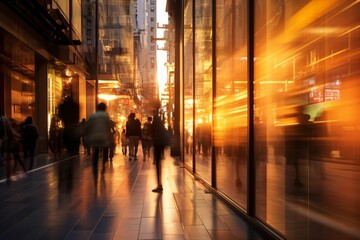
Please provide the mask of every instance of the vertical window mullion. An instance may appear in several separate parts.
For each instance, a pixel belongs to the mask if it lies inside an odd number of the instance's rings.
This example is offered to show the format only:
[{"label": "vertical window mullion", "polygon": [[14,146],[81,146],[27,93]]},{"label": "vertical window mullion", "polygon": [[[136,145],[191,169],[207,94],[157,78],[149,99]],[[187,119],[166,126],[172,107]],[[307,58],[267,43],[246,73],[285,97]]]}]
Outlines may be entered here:
[{"label": "vertical window mullion", "polygon": [[192,49],[193,67],[192,65],[193,71],[192,70],[193,76],[192,75],[193,80],[193,84],[192,87],[193,87],[192,91],[193,99],[193,165],[192,163],[193,169],[193,173],[196,173],[196,137],[197,139],[196,132],[196,120],[195,122],[196,116],[196,103],[195,105],[196,99],[196,85],[195,80],[196,82],[195,75],[196,77],[195,70],[196,72],[195,63],[195,37],[195,4],[195,0],[193,0],[192,3],[192,30],[193,40],[192,45],[193,45]]},{"label": "vertical window mullion", "polygon": [[[215,116],[215,110],[216,88],[216,62],[217,58],[216,51],[216,0],[212,0],[212,53],[212,96],[213,99],[212,104],[212,116]],[[212,155],[211,158],[211,183],[213,188],[217,188],[216,175],[216,158],[214,142],[214,117],[213,119],[211,129],[212,129],[211,136]]]},{"label": "vertical window mullion", "polygon": [[248,191],[248,196],[247,207],[249,216],[254,216],[255,214],[255,179],[255,171],[254,148],[254,1],[250,0],[248,2],[248,65],[248,154]]}]

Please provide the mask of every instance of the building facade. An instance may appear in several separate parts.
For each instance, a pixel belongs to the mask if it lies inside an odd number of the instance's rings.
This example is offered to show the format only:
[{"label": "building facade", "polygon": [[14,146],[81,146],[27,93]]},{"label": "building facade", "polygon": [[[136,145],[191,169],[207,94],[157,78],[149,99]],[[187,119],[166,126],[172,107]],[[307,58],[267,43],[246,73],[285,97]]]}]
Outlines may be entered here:
[{"label": "building facade", "polygon": [[139,95],[141,96],[142,107],[142,116],[144,121],[149,113],[149,103],[158,96],[157,84],[156,61],[156,42],[151,39],[156,37],[156,1],[151,1],[139,0],[134,3],[136,6],[133,16],[135,22],[134,27],[134,39],[136,47],[136,54],[138,61],[138,68],[140,87]]},{"label": "building facade", "polygon": [[137,37],[137,54],[139,71],[140,79],[140,94],[142,98],[142,103],[143,107],[142,112],[143,120],[145,121],[150,112],[150,106],[154,99],[158,99],[159,95],[157,80],[157,58],[156,54],[157,48],[156,37],[157,26],[156,5],[157,7],[156,1],[148,0],[138,0],[137,3],[136,19],[137,23],[137,28],[134,28],[134,33]]},{"label": "building facade", "polygon": [[128,114],[132,111],[137,111],[140,105],[139,100],[139,78],[135,48],[133,28],[134,25],[132,7],[133,2],[128,0],[114,1],[106,0],[98,2],[98,38],[97,55],[96,59],[97,63],[98,100],[104,102],[108,105],[108,111],[111,118],[121,126],[126,122]]},{"label": "building facade", "polygon": [[6,116],[14,119],[20,123],[28,116],[32,116],[39,129],[40,134],[38,148],[38,152],[48,152],[48,134],[51,120],[57,113],[57,108],[65,96],[72,95],[80,104],[80,117],[86,117],[87,112],[86,106],[94,94],[86,91],[88,86],[84,55],[82,45],[82,32],[81,1],[74,0],[62,1],[51,1],[45,0],[29,1],[1,1],[0,6],[0,57],[0,90],[1,94],[0,101],[0,107],[3,108]]},{"label": "building facade", "polygon": [[294,1],[194,0],[172,1],[168,0],[168,13],[175,23],[175,55],[175,115],[181,140],[179,145],[185,167],[252,222],[273,237],[289,239],[358,239],[360,235],[359,189],[359,134],[358,101],[360,50],[359,40],[360,6],[359,1]]}]

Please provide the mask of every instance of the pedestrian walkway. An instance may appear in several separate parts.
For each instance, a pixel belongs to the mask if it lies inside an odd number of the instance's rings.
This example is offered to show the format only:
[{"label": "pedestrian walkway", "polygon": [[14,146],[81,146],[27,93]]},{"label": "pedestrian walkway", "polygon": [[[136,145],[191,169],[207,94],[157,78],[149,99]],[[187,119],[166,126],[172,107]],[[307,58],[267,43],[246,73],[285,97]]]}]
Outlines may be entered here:
[{"label": "pedestrian walkway", "polygon": [[91,158],[82,154],[78,156],[55,161],[51,157],[44,155],[38,156],[37,168],[25,175],[19,175],[9,185],[4,182],[4,173],[0,172],[2,178],[0,185],[0,239],[44,239],[48,240],[65,239],[124,239],[128,240],[137,239],[222,239],[264,239],[253,230],[250,225],[237,215],[221,200],[207,191],[205,187],[194,179],[192,175],[178,165],[178,161],[173,158],[166,151],[162,166],[164,193],[155,193],[151,191],[156,185],[156,169],[151,161],[143,161],[140,154],[138,160],[129,161],[128,158],[119,153],[115,157],[113,162],[107,162],[104,174],[100,174],[99,181],[95,183],[92,171]]}]

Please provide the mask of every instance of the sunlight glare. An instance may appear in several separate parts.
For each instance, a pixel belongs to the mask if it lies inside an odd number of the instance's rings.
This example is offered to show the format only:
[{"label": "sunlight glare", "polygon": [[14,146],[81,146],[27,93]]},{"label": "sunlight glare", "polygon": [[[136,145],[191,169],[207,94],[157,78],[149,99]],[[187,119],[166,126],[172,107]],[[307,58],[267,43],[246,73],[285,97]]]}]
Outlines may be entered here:
[{"label": "sunlight glare", "polygon": [[[165,84],[167,81],[168,76],[167,75],[167,70],[165,64],[167,61],[167,51],[161,50],[157,50],[157,75],[159,90],[159,98],[161,98],[161,93],[163,93],[165,88]],[[168,15],[165,11],[166,5],[166,0],[158,0],[157,3],[157,21],[159,26],[163,25],[168,23]],[[164,35],[164,29],[158,28],[157,31],[157,38],[162,38]],[[157,44],[164,45],[166,41],[157,41]],[[159,46],[160,48],[163,46]]]}]

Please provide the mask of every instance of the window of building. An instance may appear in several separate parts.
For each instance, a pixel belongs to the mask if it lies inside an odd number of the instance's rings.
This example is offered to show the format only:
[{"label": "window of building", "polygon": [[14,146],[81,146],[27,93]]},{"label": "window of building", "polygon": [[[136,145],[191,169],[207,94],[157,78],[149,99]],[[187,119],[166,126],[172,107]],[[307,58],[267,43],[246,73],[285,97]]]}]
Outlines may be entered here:
[{"label": "window of building", "polygon": [[212,4],[212,0],[194,1],[195,7],[195,43],[194,56],[195,60],[194,64],[195,78],[195,87],[194,98],[196,110],[194,115],[195,129],[194,128],[196,138],[200,141],[195,147],[195,153],[196,172],[200,174],[207,181],[211,183],[211,176],[212,146],[212,131],[213,111],[212,107],[213,103],[212,84],[213,79],[212,72]]},{"label": "window of building", "polygon": [[[357,226],[350,227],[353,220],[359,221],[359,214],[354,210],[358,206],[359,198],[357,192],[360,175],[349,174],[349,169],[353,169],[359,160],[359,147],[360,143],[357,112],[360,105],[358,94],[360,89],[358,68],[360,52],[359,43],[359,14],[360,6],[353,1],[326,2],[310,1],[289,1],[268,3],[264,1],[255,5],[255,63],[254,82],[255,132],[256,190],[256,214],[257,218],[282,233],[286,239],[330,239],[334,238],[348,239],[357,238],[359,234]],[[357,236],[347,235],[356,228]],[[339,198],[337,189],[342,189],[343,194]],[[340,226],[350,226],[346,230]],[[334,219],[343,219],[338,222]]]},{"label": "window of building", "polygon": [[184,38],[186,41],[184,44],[184,62],[187,64],[184,64],[184,149],[184,159],[185,163],[191,168],[193,168],[193,154],[194,121],[194,116],[193,112],[194,108],[194,94],[193,87],[194,81],[193,72],[194,68],[193,53],[193,30],[191,26],[193,26],[192,22],[193,20],[192,10],[193,8],[193,0],[189,0],[184,10],[184,25],[189,27],[184,28]]},{"label": "window of building", "polygon": [[[216,43],[217,47],[216,52],[217,56],[216,63],[217,67],[216,74],[216,96],[214,100],[214,108],[215,115],[213,119],[214,123],[214,149],[216,149],[217,182],[218,188],[242,207],[246,209],[247,205],[247,175],[248,155],[247,151],[248,143],[248,114],[247,110],[248,104],[247,98],[248,94],[247,89],[248,84],[247,63],[240,56],[247,56],[247,23],[246,2],[238,0],[227,2],[224,1],[217,5],[217,9],[223,9],[217,13],[218,22],[216,22],[217,34]],[[230,174],[223,174],[226,172]]]}]

